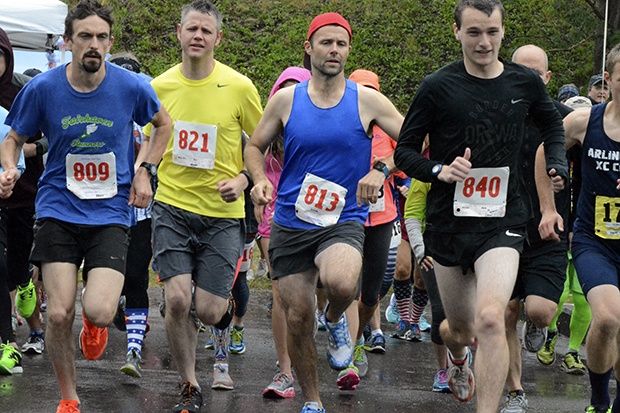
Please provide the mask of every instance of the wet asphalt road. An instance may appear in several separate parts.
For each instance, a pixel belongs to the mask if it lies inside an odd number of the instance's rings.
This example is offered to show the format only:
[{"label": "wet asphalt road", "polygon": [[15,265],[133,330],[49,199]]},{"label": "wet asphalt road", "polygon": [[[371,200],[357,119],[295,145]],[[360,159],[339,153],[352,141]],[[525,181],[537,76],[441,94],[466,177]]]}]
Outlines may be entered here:
[{"label": "wet asphalt road", "polygon": [[[458,403],[452,395],[432,393],[432,384],[435,372],[434,357],[430,341],[415,343],[388,338],[386,355],[369,354],[370,371],[354,392],[340,392],[335,384],[337,373],[328,367],[325,354],[327,337],[325,332],[319,332],[316,339],[319,357],[319,375],[321,396],[328,413],[419,412],[475,412],[475,399],[465,404]],[[100,361],[86,361],[78,350],[77,359],[78,388],[82,413],[169,412],[177,401],[179,378],[171,362],[161,316],[158,310],[161,295],[159,287],[150,288],[151,303],[149,319],[151,330],[147,335],[143,353],[143,377],[138,379],[127,376],[119,371],[124,362],[126,347],[125,334],[112,327],[107,348]],[[239,412],[298,413],[303,405],[300,387],[296,384],[297,397],[286,400],[270,400],[262,398],[261,394],[276,372],[276,358],[271,336],[271,322],[265,311],[270,292],[253,290],[245,323],[246,354],[230,356],[230,373],[236,387],[231,391],[211,391],[213,352],[202,349],[208,334],[200,333],[197,355],[197,372],[203,392],[204,404],[201,412]],[[583,412],[589,401],[589,384],[586,376],[572,376],[560,371],[558,360],[550,367],[539,365],[534,353],[523,352],[523,382],[532,412]],[[47,352],[38,356],[23,355],[24,374],[0,377],[0,413],[55,412],[60,396]],[[18,344],[22,345],[28,336],[27,326],[22,326],[17,330]],[[81,324],[81,312],[78,308],[73,330],[76,343]],[[563,354],[566,350],[567,340],[561,337],[555,350]],[[383,321],[384,333],[390,333],[395,327]]]}]

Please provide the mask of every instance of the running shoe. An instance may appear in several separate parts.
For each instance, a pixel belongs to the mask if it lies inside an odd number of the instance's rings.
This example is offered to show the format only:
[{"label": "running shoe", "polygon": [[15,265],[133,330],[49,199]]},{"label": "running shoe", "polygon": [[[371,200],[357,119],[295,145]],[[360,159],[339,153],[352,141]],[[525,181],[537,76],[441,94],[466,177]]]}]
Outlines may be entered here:
[{"label": "running shoe", "polygon": [[398,323],[397,330],[393,333],[392,333],[391,337],[403,340],[407,340],[409,339],[411,326],[409,322],[404,320],[400,320]]},{"label": "running shoe", "polygon": [[269,301],[266,307],[266,309],[268,317],[270,317],[272,316],[273,308],[273,299],[274,298],[270,297]]},{"label": "running shoe", "polygon": [[394,324],[396,324],[400,322],[400,315],[397,308],[396,299],[394,294],[392,294],[390,299],[390,303],[386,309],[385,314],[386,319],[389,323]]},{"label": "running shoe", "polygon": [[16,336],[17,329],[21,324],[16,314],[12,314],[11,317],[11,324],[13,332],[13,335]]},{"label": "running shoe", "polygon": [[257,269],[255,272],[255,277],[262,277],[266,275],[268,271],[268,267],[267,262],[266,260],[261,258],[258,263]]},{"label": "running shoe", "polygon": [[295,396],[295,392],[293,384],[294,381],[292,377],[287,374],[283,373],[277,373],[274,377],[272,382],[262,393],[263,397],[268,398],[292,398]]},{"label": "running shoe", "polygon": [[578,353],[572,352],[568,352],[565,356],[563,361],[561,365],[561,368],[564,372],[575,375],[586,375],[586,368],[581,359]]},{"label": "running shoe", "polygon": [[326,325],[325,325],[323,320],[324,318],[324,312],[316,308],[315,313],[315,320],[318,325],[318,330],[322,331],[326,331],[327,329]]},{"label": "running shoe", "polygon": [[126,363],[121,367],[120,371],[130,376],[138,378],[142,378],[141,365],[141,356],[139,352],[133,347],[127,354],[126,359]]},{"label": "running shoe", "polygon": [[549,330],[547,334],[547,338],[543,347],[538,351],[537,356],[538,361],[544,365],[548,365],[552,364],[555,360],[555,346],[557,339],[557,332]]},{"label": "running shoe", "polygon": [[227,359],[227,352],[229,341],[229,327],[224,330],[220,330],[215,327],[212,327],[213,335],[213,341],[215,353],[215,357],[216,361],[221,361]]},{"label": "running shoe", "polygon": [[31,278],[25,287],[17,286],[17,291],[15,301],[16,307],[18,312],[22,317],[27,318],[31,317],[36,307],[37,297],[36,289]]},{"label": "running shoe", "polygon": [[0,343],[0,375],[7,375],[18,374],[23,373],[23,368],[21,363],[22,359],[22,354],[16,348],[12,346],[7,342],[7,344]]},{"label": "running shoe", "polygon": [[385,354],[386,350],[385,345],[385,338],[383,334],[379,333],[371,336],[370,340],[366,342],[365,348],[368,351],[375,354]]},{"label": "running shoe", "polygon": [[39,330],[31,330],[28,338],[26,342],[22,346],[21,350],[23,353],[34,354],[42,354],[44,350],[45,346],[45,341],[43,332]]},{"label": "running shoe", "polygon": [[337,385],[339,388],[339,390],[347,391],[351,391],[356,390],[356,386],[360,383],[360,379],[358,369],[354,365],[350,365],[345,369],[339,372],[337,380]]},{"label": "running shoe", "polygon": [[78,401],[76,400],[61,400],[58,406],[56,413],[80,413],[80,409],[79,408],[80,406]]},{"label": "running shoe", "polygon": [[447,373],[445,369],[439,369],[436,374],[433,385],[433,392],[446,393],[450,393],[451,391],[447,379]]},{"label": "running shoe", "polygon": [[507,395],[506,400],[500,412],[501,413],[526,413],[528,409],[528,400],[523,390],[519,390],[515,391],[512,391]]},{"label": "running shoe", "polygon": [[472,398],[475,388],[475,381],[473,372],[471,368],[471,362],[472,358],[471,354],[471,350],[467,347],[467,354],[464,360],[459,363],[455,363],[450,353],[448,355],[448,366],[447,377],[449,386],[456,399],[462,402],[467,402]]},{"label": "running shoe", "polygon": [[229,374],[227,365],[217,363],[213,365],[213,380],[212,389],[219,390],[233,390],[234,384]]},{"label": "running shoe", "polygon": [[420,329],[419,324],[411,323],[410,325],[410,329],[408,335],[407,340],[417,342],[421,342],[422,338]]},{"label": "running shoe", "polygon": [[353,364],[358,370],[358,374],[360,378],[365,377],[369,369],[368,360],[364,347],[363,342],[363,338],[355,344],[354,350]]},{"label": "running shoe", "polygon": [[82,312],[83,326],[79,336],[79,346],[85,358],[89,360],[96,360],[100,358],[104,352],[108,341],[108,329],[98,327],[91,323]]},{"label": "running shoe", "polygon": [[422,333],[423,332],[430,332],[431,330],[431,326],[428,322],[425,316],[426,312],[427,311],[424,311],[420,318],[419,326]]},{"label": "running shoe", "polygon": [[301,413],[325,413],[325,409],[319,407],[318,403],[314,402],[306,402],[303,407]]},{"label": "running shoe", "polygon": [[125,315],[126,303],[126,296],[120,296],[116,314],[113,321],[114,326],[120,331],[126,331],[126,319]]},{"label": "running shoe", "polygon": [[539,328],[533,323],[529,320],[526,320],[523,325],[521,332],[521,337],[522,343],[525,349],[531,352],[537,352],[544,346],[546,339],[546,328]]},{"label": "running shoe", "polygon": [[612,408],[611,406],[608,408],[597,408],[592,405],[591,405],[587,407],[585,411],[587,413],[610,413],[612,412]]},{"label": "running shoe", "polygon": [[202,399],[201,390],[199,386],[193,386],[190,382],[186,382],[182,383],[180,396],[179,403],[175,405],[172,411],[174,413],[198,413],[201,408],[203,403]]},{"label": "running shoe", "polygon": [[334,327],[331,327],[324,316],[323,320],[328,332],[330,333],[328,337],[327,356],[329,365],[333,370],[344,370],[351,364],[354,349],[348,328],[348,322],[344,313]]},{"label": "running shoe", "polygon": [[241,354],[245,353],[246,349],[244,342],[244,327],[233,326],[230,330],[230,341],[228,349],[230,353],[235,354]]},{"label": "running shoe", "polygon": [[209,334],[209,338],[206,343],[204,347],[204,348],[208,350],[212,350],[214,349],[213,334],[213,327],[209,327],[211,328],[208,328]]},{"label": "running shoe", "polygon": [[369,340],[371,338],[372,334],[370,324],[367,324],[363,332],[363,338],[365,342]]},{"label": "running shoe", "polygon": [[39,292],[40,308],[40,312],[46,312],[47,308],[47,296],[44,290],[42,288]]}]

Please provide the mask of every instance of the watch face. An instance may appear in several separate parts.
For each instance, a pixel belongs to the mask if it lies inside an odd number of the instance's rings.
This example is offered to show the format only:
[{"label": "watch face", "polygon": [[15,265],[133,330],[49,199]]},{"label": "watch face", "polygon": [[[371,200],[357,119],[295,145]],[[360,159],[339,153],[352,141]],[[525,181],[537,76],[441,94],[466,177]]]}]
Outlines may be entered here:
[{"label": "watch face", "polygon": [[157,168],[156,165],[145,162],[140,165],[145,168],[152,176],[156,176],[157,172]]},{"label": "watch face", "polygon": [[440,172],[442,168],[441,169],[441,164],[439,164],[435,165],[432,169],[432,173],[436,175]]}]

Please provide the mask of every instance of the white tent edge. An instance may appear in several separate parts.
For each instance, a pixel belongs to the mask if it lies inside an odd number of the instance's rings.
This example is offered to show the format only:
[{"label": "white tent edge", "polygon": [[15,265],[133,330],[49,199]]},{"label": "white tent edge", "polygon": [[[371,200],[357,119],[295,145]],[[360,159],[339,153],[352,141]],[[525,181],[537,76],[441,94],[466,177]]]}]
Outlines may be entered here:
[{"label": "white tent edge", "polygon": [[47,51],[53,49],[59,36],[64,32],[64,22],[68,9],[66,4],[59,0],[0,0],[0,26],[7,34],[13,48],[19,50]]}]

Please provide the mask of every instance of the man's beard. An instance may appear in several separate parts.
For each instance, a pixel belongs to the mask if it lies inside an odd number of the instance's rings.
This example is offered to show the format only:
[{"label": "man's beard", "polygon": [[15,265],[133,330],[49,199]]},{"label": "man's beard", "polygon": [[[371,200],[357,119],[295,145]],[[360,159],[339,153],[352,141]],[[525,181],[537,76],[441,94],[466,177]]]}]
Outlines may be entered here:
[{"label": "man's beard", "polygon": [[[82,65],[85,71],[89,73],[96,73],[100,68],[102,63],[102,59],[100,55],[98,53],[94,53],[92,54],[88,54],[84,55],[83,61],[83,65]],[[95,58],[97,59],[92,59],[86,60],[88,58]]]}]

